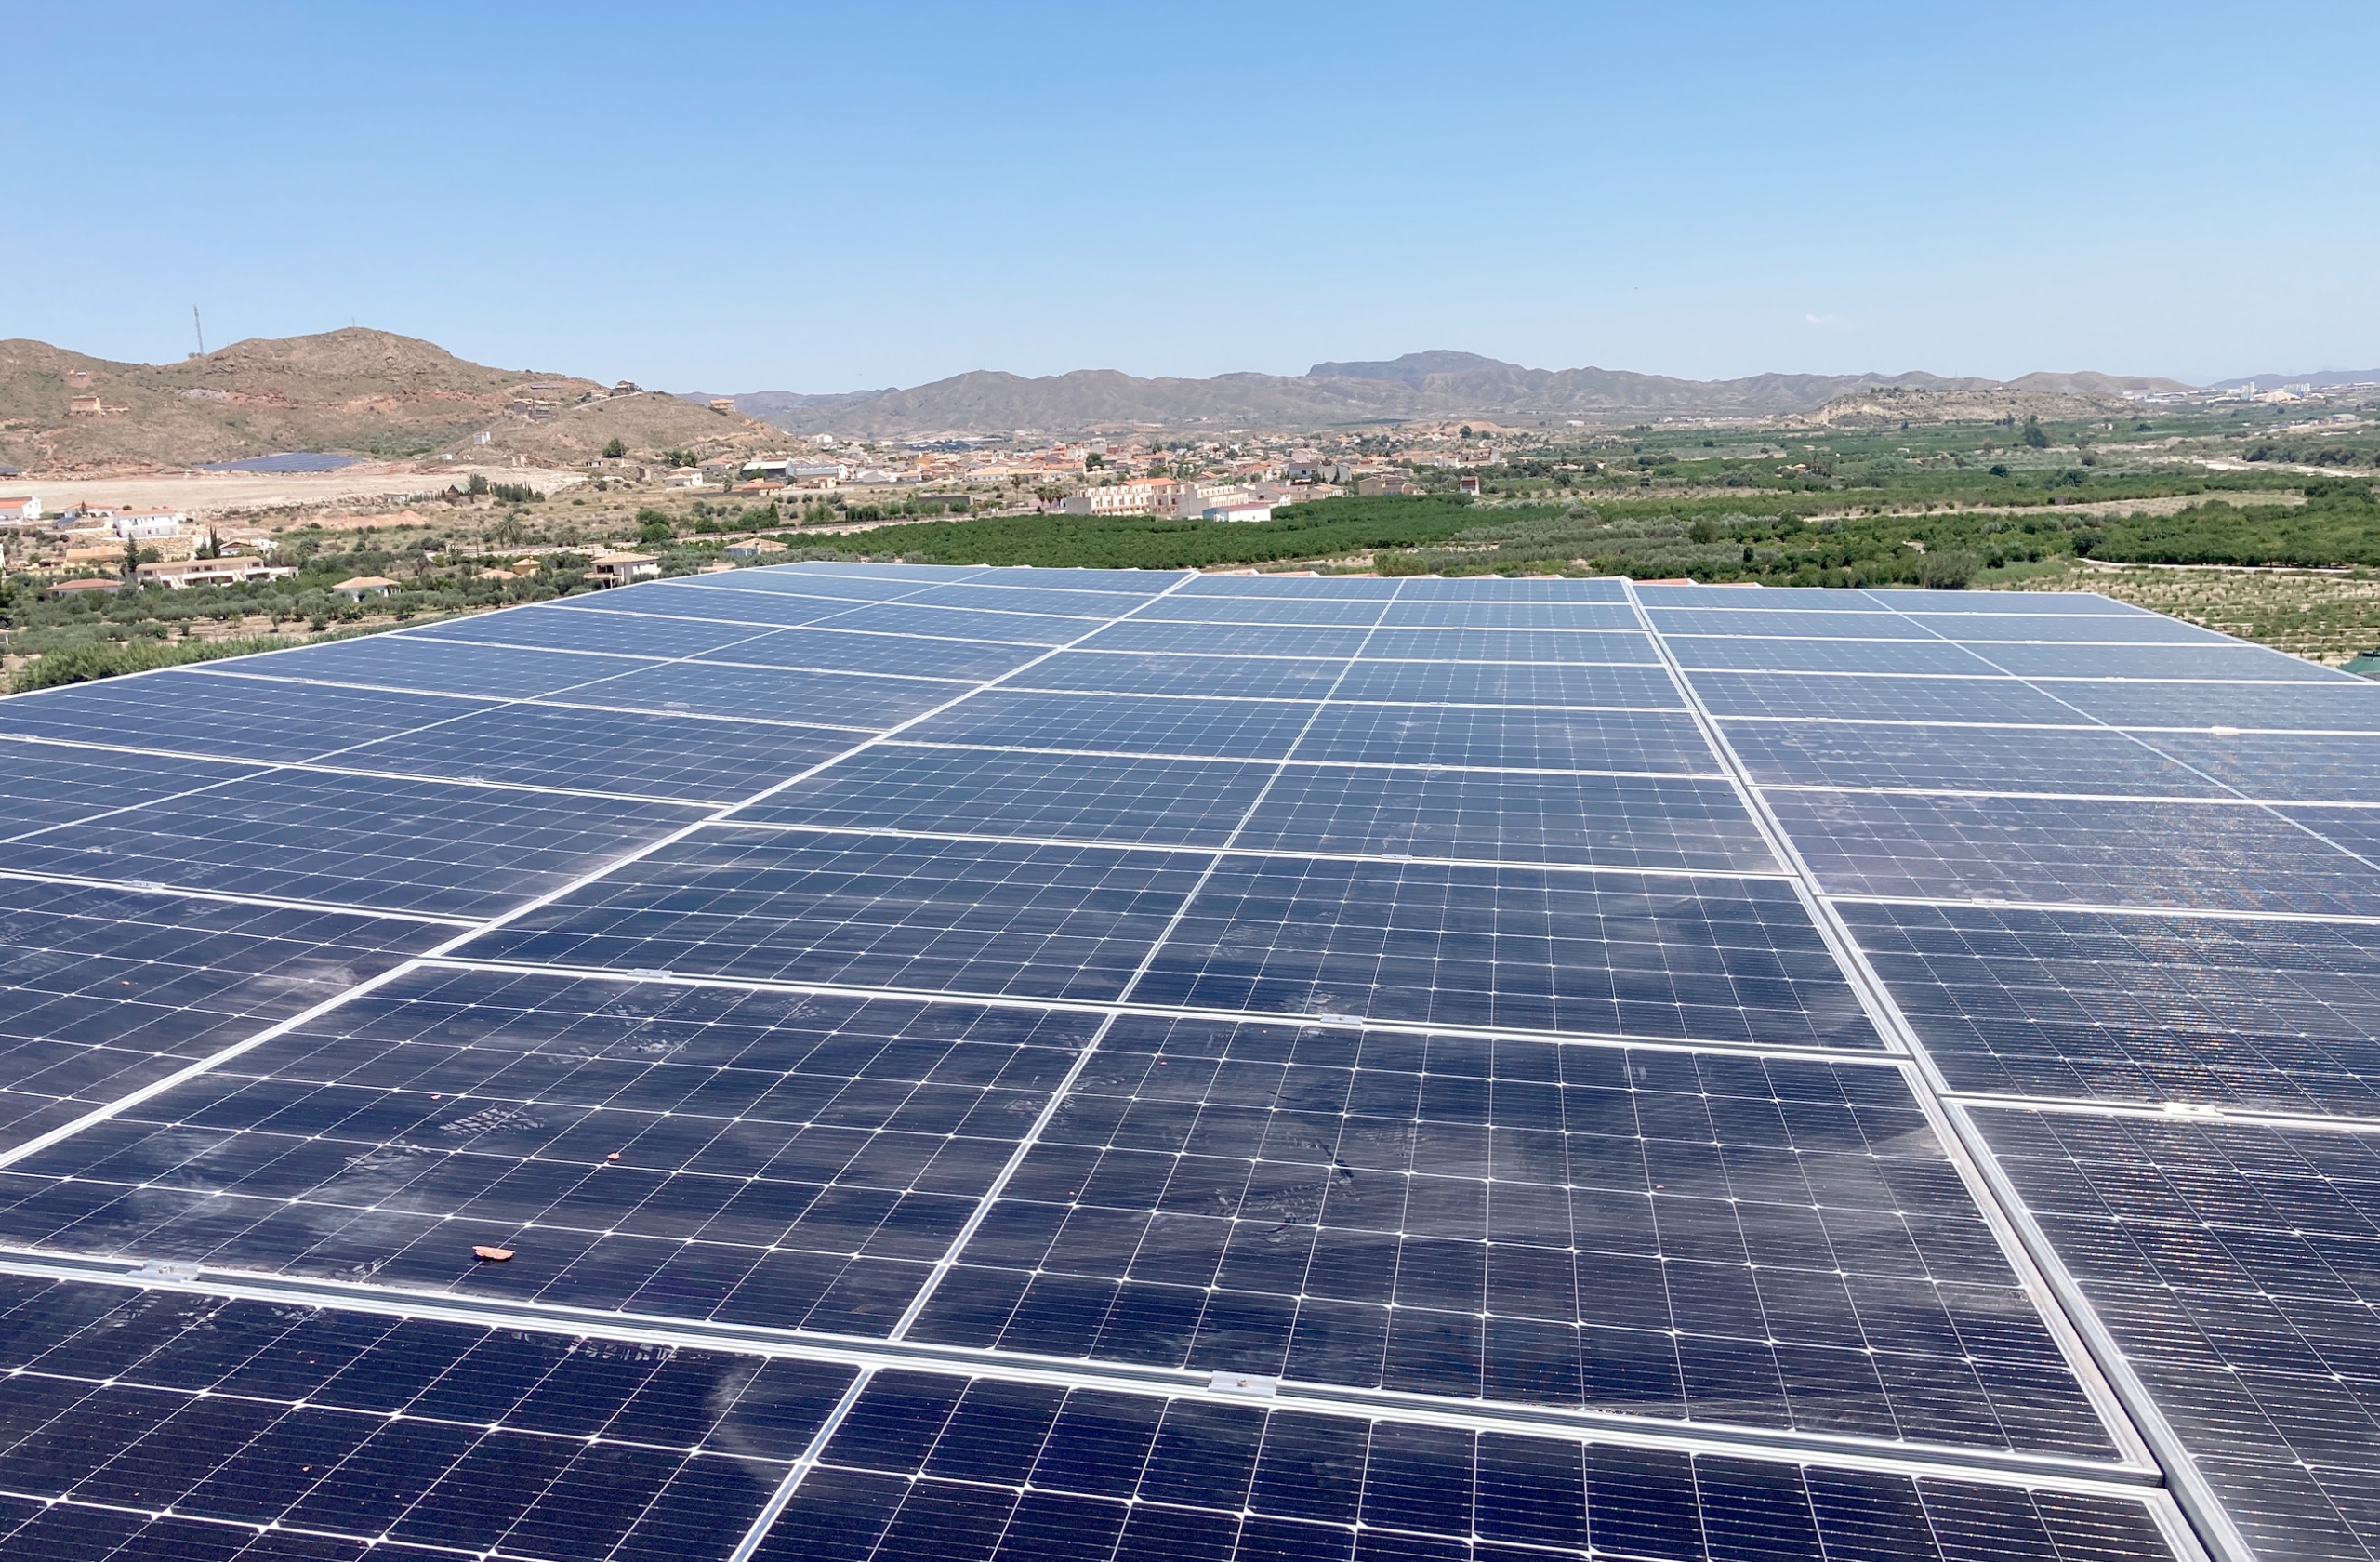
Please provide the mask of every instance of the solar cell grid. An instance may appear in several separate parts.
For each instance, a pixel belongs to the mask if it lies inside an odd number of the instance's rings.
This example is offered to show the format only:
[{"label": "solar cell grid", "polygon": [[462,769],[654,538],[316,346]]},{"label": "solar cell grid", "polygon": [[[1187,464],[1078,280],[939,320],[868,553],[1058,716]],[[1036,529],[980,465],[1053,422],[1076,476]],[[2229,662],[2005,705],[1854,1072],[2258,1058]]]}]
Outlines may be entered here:
[{"label": "solar cell grid", "polygon": [[1899,640],[1826,639],[1785,636],[1752,638],[1664,634],[1664,641],[1682,667],[1691,672],[1706,670],[1840,672],[1872,674],[1975,675],[1998,671],[1977,653],[1954,644],[1916,637]]},{"label": "solar cell grid", "polygon": [[1663,668],[1580,664],[1365,662],[1350,665],[1333,697],[1340,702],[1448,703],[1509,707],[1541,706],[1659,709],[1683,708],[1684,701]]},{"label": "solar cell grid", "polygon": [[649,855],[475,942],[474,951],[492,958],[551,964],[1024,997],[1109,1000],[1118,997],[1209,862],[1205,855],[1077,846],[833,835],[790,830],[708,830]]},{"label": "solar cell grid", "polygon": [[840,827],[1051,839],[1148,845],[1223,845],[1276,772],[1272,764],[1012,752],[891,743],[870,750],[736,814],[739,820]]},{"label": "solar cell grid", "polygon": [[975,681],[998,677],[1027,663],[1038,653],[1035,647],[913,634],[871,632],[840,627],[846,620],[838,620],[838,628],[789,629],[694,658],[687,666],[703,667],[724,664],[762,668],[776,668]]},{"label": "solar cell grid", "polygon": [[1133,618],[1104,628],[1084,641],[1080,648],[1089,650],[1250,656],[1261,655],[1302,658],[1345,658],[1356,655],[1371,631],[1362,628],[1276,623],[1234,625],[1184,622],[1164,623]]},{"label": "solar cell grid", "polygon": [[1359,763],[1554,770],[1641,771],[1716,776],[1722,772],[1699,726],[1684,712],[1510,708],[1451,706],[1332,703],[1320,708],[1292,751],[1298,760]]},{"label": "solar cell grid", "polygon": [[558,693],[660,661],[664,657],[537,649],[439,641],[419,637],[373,636],[359,640],[319,643],[272,655],[249,664],[243,671],[286,680],[316,680],[409,692],[457,694],[506,699]]},{"label": "solar cell grid", "polygon": [[2090,717],[2121,727],[2146,729],[2229,728],[2238,731],[2380,733],[2380,690],[2366,680],[2333,682],[2263,683],[2248,689],[2215,684],[2133,682],[2065,682],[2045,685],[2061,701]]},{"label": "solar cell grid", "polygon": [[1234,624],[1368,627],[1382,620],[1383,604],[1377,600],[1344,599],[1336,595],[1310,600],[1276,599],[1242,594],[1227,595],[1178,593],[1151,604],[1136,616],[1140,622],[1196,622],[1221,625]]},{"label": "solar cell grid", "polygon": [[502,613],[479,616],[397,632],[408,641],[522,645],[539,648],[677,657],[717,649],[772,632],[772,625],[721,623],[637,614],[531,606]]},{"label": "solar cell grid", "polygon": [[[0,1521],[0,1543],[25,1556],[219,1557],[500,1555],[528,1562],[722,1556],[767,1502],[853,1375],[848,1368],[108,1288],[0,1277],[0,1488],[20,1500]],[[28,1514],[20,1499],[53,1504]]]},{"label": "solar cell grid", "polygon": [[[1848,927],[1954,1090],[2373,1115],[2371,928],[2157,914],[2158,906],[2379,915],[2380,813],[2352,808],[2359,742],[2203,731],[2365,709],[2361,684],[2096,599],[1648,588],[1616,581],[1362,579],[807,563],[667,580],[263,658],[5,701],[0,729],[83,744],[0,743],[0,840],[20,821],[0,893],[0,1240],[17,1267],[166,1261],[479,1320],[432,1325],[241,1303],[0,1280],[0,1547],[35,1555],[722,1558],[802,1469],[761,1555],[1165,1557],[1882,1556],[2125,1558],[2170,1554],[2122,1469],[2141,1447],[2007,1251],[1837,954]],[[2205,1168],[2149,1187],[2137,1146],[2106,1189],[2253,1231],[2379,1178],[2326,1160],[2313,1177],[2226,1144],[2258,1208]],[[2311,1545],[2355,1534],[2360,1443],[2302,1480],[2254,1449],[2231,1486]],[[936,1361],[936,1376],[573,1340],[587,1309],[623,1331],[787,1348],[788,1330],[831,1332],[858,1361]],[[1886,796],[1826,788],[2202,794],[2283,785],[2297,806]],[[2130,905],[2123,914],[1813,899],[1825,892]],[[1818,880],[1777,863],[1728,767],[1742,761]],[[2251,1241],[2169,1243],[2174,1306]],[[1198,1387],[1205,1371],[1283,1377],[1292,1409]],[[2279,1290],[2291,1328],[2344,1350],[2349,1310],[2315,1317]],[[2183,716],[2168,760],[2099,725]],[[2056,1233],[2080,1272],[2112,1247],[2098,1225]],[[2380,1237],[2307,1222],[2326,1262]],[[684,827],[826,761],[816,774],[718,822]],[[797,1461],[840,1404],[850,1409],[813,1468]],[[1606,1414],[1643,1448],[1579,1442]],[[1715,751],[1693,706],[1727,717]]]},{"label": "solar cell grid", "polygon": [[1364,1419],[888,1371],[873,1377],[757,1554],[760,1562],[886,1562],[912,1556],[1022,1559],[1086,1556],[1137,1562],[1269,1557],[1315,1562],[1521,1562],[1521,1558],[1654,1557],[1686,1562],[1760,1556],[1786,1562],[1886,1555],[1909,1562],[1973,1562],[2014,1556],[2119,1562],[2173,1555],[2136,1501],[1978,1487],[1975,1484]]},{"label": "solar cell grid", "polygon": [[1284,699],[1318,699],[1329,693],[1350,665],[1342,659],[1307,659],[1176,654],[1142,654],[1071,651],[1062,653],[1021,672],[1002,687],[1010,689],[1079,693]]},{"label": "solar cell grid", "polygon": [[919,743],[1172,754],[1241,759],[1286,757],[1316,712],[1316,705],[1297,701],[1146,697],[1100,694],[1051,694],[990,690],[905,731],[905,738]]},{"label": "solar cell grid", "polygon": [[1078,617],[1104,618],[1134,609],[1137,599],[1144,601],[1156,595],[1170,578],[1161,577],[1138,593],[1123,594],[1116,591],[1008,583],[996,577],[927,589],[902,599],[911,604]]},{"label": "solar cell grid", "polygon": [[517,905],[700,817],[696,805],[613,800],[359,775],[279,771],[230,787],[57,828],[10,844],[8,867],[17,870],[445,916],[485,917]]},{"label": "solar cell grid", "polygon": [[2096,593],[2047,591],[1945,593],[1915,589],[1883,589],[1862,593],[1871,605],[1914,616],[1955,617],[2004,615],[2023,616],[2059,615],[2085,617],[2162,618],[2150,610]]},{"label": "solar cell grid", "polygon": [[650,667],[602,681],[559,698],[613,708],[657,710],[790,721],[811,721],[887,728],[965,694],[971,683],[955,678],[881,675],[680,662]]},{"label": "solar cell grid", "polygon": [[[461,698],[298,683],[193,668],[111,679],[0,700],[0,731],[98,744],[130,744],[190,753],[276,761],[310,759],[390,734],[465,716],[492,703]],[[240,658],[241,666],[261,671],[287,665],[281,658]]]},{"label": "solar cell grid", "polygon": [[1844,920],[1954,1090],[2117,1102],[2179,1102],[2299,1114],[2345,1114],[2380,1118],[2380,930],[2369,926],[1977,907],[1848,905]]},{"label": "solar cell grid", "polygon": [[2353,676],[2261,647],[2234,642],[2215,645],[1976,644],[1971,650],[2003,670],[2021,677],[2057,679],[2158,679],[2197,682],[2331,682]]},{"label": "solar cell grid", "polygon": [[2016,1186],[2250,1543],[2264,1556],[2362,1560],[2380,1551],[2380,1523],[2370,1499],[2380,1474],[2380,1378],[2371,1348],[2373,1309],[2380,1304],[2380,1160],[2368,1135],[2265,1127],[2202,1125],[1992,1110],[1977,1114]]},{"label": "solar cell grid", "polygon": [[906,601],[860,607],[833,620],[836,627],[853,630],[1039,646],[1061,645],[1100,627],[1104,616],[1070,616],[1002,611],[989,607],[974,610],[953,607],[915,605]]},{"label": "solar cell grid", "polygon": [[2368,864],[2277,811],[2251,804],[2015,799],[1773,790],[1768,801],[1824,887],[1838,894],[1930,899],[2028,901],[2056,904],[2380,915],[2380,882]]},{"label": "solar cell grid", "polygon": [[2050,643],[2231,645],[2237,643],[2220,633],[2165,617],[2128,617],[1989,614],[1911,614],[1902,621],[1970,646],[1990,656],[1999,643],[2016,642]]},{"label": "solar cell grid", "polygon": [[2014,679],[1999,677],[1858,677],[1706,670],[1692,670],[1687,678],[1705,706],[1716,716],[1791,720],[1856,720],[2083,725],[2091,717],[2065,701],[2076,685],[2061,685],[2056,696]]},{"label": "solar cell grid", "polygon": [[1018,1351],[1276,1375],[1293,1380],[1898,1439],[2102,1455],[2110,1451],[2096,1421],[1896,1072],[1832,1066],[1125,1018],[1114,1027],[919,1321],[918,1338]]},{"label": "solar cell grid", "polygon": [[1785,885],[1756,880],[1686,880],[1409,862],[1229,858],[1216,867],[1133,991],[1138,999],[1193,1008],[1783,1047],[1873,1048],[1878,1039],[1802,905]]},{"label": "solar cell grid", "polygon": [[2246,795],[2274,800],[2314,799],[2338,802],[2380,802],[2380,736],[2284,735],[2236,732],[2224,735],[2169,733],[2143,734],[2144,738],[2160,751]]},{"label": "solar cell grid", "polygon": [[1385,626],[1398,628],[1527,630],[1571,629],[1585,630],[1630,630],[1641,628],[1632,608],[1623,602],[1583,601],[1514,600],[1476,596],[1458,599],[1441,598],[1410,602],[1401,597],[1390,604],[1382,621]]},{"label": "solar cell grid", "polygon": [[0,880],[0,1150],[16,1145],[318,1003],[453,935],[446,926],[17,880]]},{"label": "solar cell grid", "polygon": [[1464,661],[1538,664],[1563,663],[1651,665],[1659,660],[1649,637],[1635,629],[1510,629],[1405,628],[1385,626],[1374,631],[1357,654],[1362,660]]},{"label": "solar cell grid", "polygon": [[450,721],[434,728],[363,745],[339,756],[340,766],[436,777],[469,778],[726,805],[864,741],[865,733],[778,723],[765,724],[612,709],[595,710],[521,704]]},{"label": "solar cell grid", "polygon": [[1747,722],[1727,724],[1727,740],[1756,783],[1765,785],[1924,788],[2036,793],[2054,792],[2223,797],[2233,794],[2218,781],[2159,753],[2163,745],[2102,728],[2009,730],[1896,724]]},{"label": "solar cell grid", "polygon": [[7,841],[69,823],[193,791],[228,785],[260,773],[254,765],[19,741],[0,743],[0,841]]},{"label": "solar cell grid", "polygon": [[1257,850],[1469,859],[1520,864],[1535,863],[1758,873],[1779,870],[1747,808],[1725,781],[1373,769],[1300,764],[1282,772],[1236,839],[1239,846]]},{"label": "solar cell grid", "polygon": [[550,605],[554,610],[597,617],[656,618],[730,628],[748,626],[756,631],[774,627],[795,627],[829,619],[872,600],[835,594],[811,595],[784,590],[723,589],[674,581],[652,581],[583,597],[563,599]]},{"label": "solar cell grid", "polygon": [[[882,1335],[915,1294],[1097,1026],[1091,1016],[432,970],[411,973],[9,1169],[0,1226],[17,1240],[93,1254],[159,1255],[232,1267],[677,1317]],[[510,1263],[477,1263],[474,1245],[513,1250]]]}]

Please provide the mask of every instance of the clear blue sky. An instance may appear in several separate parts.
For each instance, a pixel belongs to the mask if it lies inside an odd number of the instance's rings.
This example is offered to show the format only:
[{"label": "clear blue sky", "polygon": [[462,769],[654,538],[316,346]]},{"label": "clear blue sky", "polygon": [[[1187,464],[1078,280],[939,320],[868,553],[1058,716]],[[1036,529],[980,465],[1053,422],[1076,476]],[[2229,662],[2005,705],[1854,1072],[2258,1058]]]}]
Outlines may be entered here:
[{"label": "clear blue sky", "polygon": [[844,5],[185,6],[136,3],[26,7],[7,28],[12,105],[0,121],[0,337],[31,336],[111,357],[161,362],[187,351],[194,300],[212,343],[365,324],[432,338],[473,359],[694,390],[828,390],[915,383],[974,367],[1199,375],[1455,347],[1548,368],[1593,364],[1693,376],[1909,369],[1994,376],[2086,367],[2195,378],[2380,364],[2380,242],[2372,157],[2380,6],[2024,3],[1078,7]]}]

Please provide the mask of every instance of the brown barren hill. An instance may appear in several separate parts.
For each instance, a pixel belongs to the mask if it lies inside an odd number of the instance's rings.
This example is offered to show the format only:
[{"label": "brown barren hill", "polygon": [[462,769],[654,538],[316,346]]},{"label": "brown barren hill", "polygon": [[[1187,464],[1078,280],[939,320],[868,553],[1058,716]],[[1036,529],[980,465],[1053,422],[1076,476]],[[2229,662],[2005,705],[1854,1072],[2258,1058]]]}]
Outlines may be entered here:
[{"label": "brown barren hill", "polygon": [[390,459],[456,454],[496,463],[568,466],[594,457],[615,436],[642,456],[681,448],[704,456],[744,453],[783,439],[768,425],[651,391],[615,397],[594,379],[479,365],[416,338],[361,327],[311,336],[243,340],[206,355],[163,365],[115,363],[23,339],[0,341],[0,459],[35,473],[113,473],[201,465],[290,450]]}]

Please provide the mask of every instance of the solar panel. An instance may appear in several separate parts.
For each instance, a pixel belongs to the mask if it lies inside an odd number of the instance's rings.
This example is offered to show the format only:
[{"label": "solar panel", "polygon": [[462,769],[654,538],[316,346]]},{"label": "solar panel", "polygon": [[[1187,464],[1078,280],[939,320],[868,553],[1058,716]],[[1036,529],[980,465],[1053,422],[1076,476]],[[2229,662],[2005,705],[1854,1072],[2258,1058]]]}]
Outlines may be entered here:
[{"label": "solar panel", "polygon": [[2000,1158],[2131,1363],[2175,1422],[2177,1435],[2250,1545],[2267,1556],[2360,1557],[2380,1546],[2380,1521],[2369,1500],[2380,1473],[2372,1408],[2380,1386],[2370,1351],[2373,1309],[2380,1301],[2372,1265],[2380,1169],[2369,1134],[1995,1111],[1977,1114]]},{"label": "solar panel", "polygon": [[1617,580],[1380,579],[801,563],[668,579],[377,635],[0,700],[0,1548],[63,1556],[628,1558],[1717,1558],[2369,1559],[2380,1419],[2367,1414],[2369,1133],[2380,1128],[2380,812],[2368,773],[2380,690],[2090,595],[1636,587]]}]

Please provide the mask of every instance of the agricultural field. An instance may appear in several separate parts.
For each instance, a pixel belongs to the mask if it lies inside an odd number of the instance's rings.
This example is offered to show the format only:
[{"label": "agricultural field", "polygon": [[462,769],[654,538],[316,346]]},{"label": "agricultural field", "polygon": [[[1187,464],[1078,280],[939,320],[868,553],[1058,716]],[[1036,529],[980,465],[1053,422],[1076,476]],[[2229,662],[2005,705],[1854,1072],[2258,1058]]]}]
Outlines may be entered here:
[{"label": "agricultural field", "polygon": [[[2097,590],[2334,665],[2380,642],[2380,511],[2372,473],[2380,441],[2360,417],[2284,441],[2260,408],[2057,427],[2016,421],[1894,430],[1629,430],[1514,442],[1461,472],[1478,479],[1478,496],[1453,493],[1458,470],[1413,464],[1430,492],[1411,497],[1336,497],[1284,507],[1258,523],[1054,514],[940,515],[943,501],[839,496],[746,504],[597,473],[560,493],[480,482],[409,507],[271,517],[274,563],[298,566],[297,577],[246,587],[136,589],[62,599],[46,590],[60,576],[22,570],[0,583],[7,673],[16,688],[410,622],[588,589],[588,556],[609,545],[654,553],[667,575],[807,559],[1122,568],[1251,568],[1392,575],[1569,574],[1796,586],[1884,586],[1943,589]],[[358,574],[394,580],[390,595],[350,603],[332,588]]]}]

